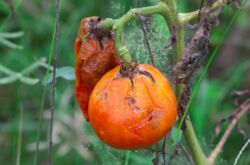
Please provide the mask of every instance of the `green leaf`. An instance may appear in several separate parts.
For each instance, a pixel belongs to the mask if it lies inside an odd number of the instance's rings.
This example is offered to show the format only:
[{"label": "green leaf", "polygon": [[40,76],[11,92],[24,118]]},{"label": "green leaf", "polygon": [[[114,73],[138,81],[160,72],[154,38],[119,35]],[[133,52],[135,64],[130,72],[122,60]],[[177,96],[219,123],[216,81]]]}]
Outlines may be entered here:
[{"label": "green leaf", "polygon": [[0,38],[0,43],[3,45],[12,49],[22,49],[23,47],[14,43],[10,41],[5,39],[6,38]]},{"label": "green leaf", "polygon": [[175,143],[173,144],[177,144],[181,141],[182,135],[182,130],[175,127],[173,127],[171,133],[171,140]]},{"label": "green leaf", "polygon": [[0,81],[1,86],[2,85],[11,83],[16,81],[17,79],[17,77],[15,76],[7,76],[9,77],[1,78]]},{"label": "green leaf", "polygon": [[[58,68],[56,71],[56,78],[60,78],[59,77],[64,79],[67,80],[73,80],[75,79],[74,68],[72,67],[60,67],[62,68]],[[47,78],[44,79],[43,84],[50,83],[52,82],[53,78],[53,72],[52,72],[48,74]]]},{"label": "green leaf", "polygon": [[11,37],[11,39],[16,38],[22,37],[24,34],[23,32],[9,32],[11,33],[7,32],[2,32],[1,34],[0,32],[0,37],[6,38],[10,39]]},{"label": "green leaf", "polygon": [[60,77],[65,79],[68,80],[74,80],[75,79],[74,68],[72,67],[64,67],[57,69],[57,73],[56,71],[57,77]]},{"label": "green leaf", "polygon": [[24,83],[28,85],[34,85],[38,83],[40,81],[38,80],[40,79],[27,77],[21,76],[20,75],[19,80],[23,83]]}]

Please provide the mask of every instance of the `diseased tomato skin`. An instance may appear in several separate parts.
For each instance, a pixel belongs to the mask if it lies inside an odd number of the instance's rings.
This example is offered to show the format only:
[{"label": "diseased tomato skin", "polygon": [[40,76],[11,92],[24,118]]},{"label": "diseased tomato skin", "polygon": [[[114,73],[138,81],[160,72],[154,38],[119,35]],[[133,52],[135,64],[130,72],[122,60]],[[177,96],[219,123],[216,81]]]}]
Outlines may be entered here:
[{"label": "diseased tomato skin", "polygon": [[89,17],[81,20],[81,23],[79,31],[74,44],[75,58],[75,66],[76,88],[76,97],[79,104],[86,120],[88,121],[88,105],[89,97],[94,87],[97,82],[105,73],[119,64],[119,60],[116,54],[114,40],[112,35],[105,35],[100,38],[100,37],[95,36],[95,34],[90,33],[91,25],[90,27],[90,22],[94,22],[97,21],[98,17]]},{"label": "diseased tomato skin", "polygon": [[146,71],[152,75],[154,81],[148,77],[142,74],[135,75],[133,79],[133,86],[130,79],[119,76],[120,65],[117,67],[105,74],[97,84],[91,94],[89,102],[89,121],[99,138],[105,143],[115,148],[122,149],[135,149],[150,146],[157,142],[169,132],[176,120],[177,114],[177,104],[174,92],[168,80],[155,68],[146,64],[139,64],[139,70]]}]

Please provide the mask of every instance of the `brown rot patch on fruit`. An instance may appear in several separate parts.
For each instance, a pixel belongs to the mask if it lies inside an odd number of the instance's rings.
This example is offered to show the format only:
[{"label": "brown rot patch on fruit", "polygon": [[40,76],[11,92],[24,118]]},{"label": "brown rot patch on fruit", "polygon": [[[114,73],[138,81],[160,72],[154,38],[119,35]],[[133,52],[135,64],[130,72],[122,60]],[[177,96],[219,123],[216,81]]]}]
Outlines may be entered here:
[{"label": "brown rot patch on fruit", "polygon": [[134,97],[130,96],[126,96],[128,97],[125,97],[126,102],[131,109],[136,113],[138,114],[141,110],[140,109],[137,105],[137,103]]},{"label": "brown rot patch on fruit", "polygon": [[150,128],[154,129],[152,130],[156,129],[157,129],[157,128],[160,124],[162,113],[162,112],[157,110],[153,110],[146,118],[142,120],[138,123],[129,129],[134,132],[138,132],[141,128],[142,130],[143,128],[148,126],[149,124]]},{"label": "brown rot patch on fruit", "polygon": [[104,94],[104,100],[107,100],[108,96],[108,93],[106,91]]},{"label": "brown rot patch on fruit", "polygon": [[153,110],[153,112],[149,115],[149,119],[148,119],[151,123],[151,127],[152,129],[156,129],[160,123],[161,118],[162,116],[162,112],[158,110]]}]

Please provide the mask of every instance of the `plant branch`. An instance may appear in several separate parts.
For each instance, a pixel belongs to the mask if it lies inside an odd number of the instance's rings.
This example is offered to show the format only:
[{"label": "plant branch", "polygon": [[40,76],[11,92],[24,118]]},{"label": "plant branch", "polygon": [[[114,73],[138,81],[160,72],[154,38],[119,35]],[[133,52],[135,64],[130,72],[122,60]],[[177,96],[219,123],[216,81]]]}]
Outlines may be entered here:
[{"label": "plant branch", "polygon": [[188,160],[189,160],[192,165],[194,165],[194,163],[191,156],[189,154],[185,147],[181,142],[179,145],[183,151],[187,159]]},{"label": "plant branch", "polygon": [[[189,118],[186,120],[185,116],[182,116],[181,122],[180,122],[178,130],[182,127],[182,120],[185,120],[185,125],[184,136],[187,143],[188,148],[190,151],[195,164],[202,165],[208,165],[209,163],[207,158],[202,150],[202,149],[196,135],[191,122]],[[176,40],[175,44],[173,46],[173,53],[174,63],[176,64],[178,60],[180,60],[182,57],[184,53],[185,43],[185,31],[184,29],[185,27],[182,20],[181,19],[181,15],[176,12],[176,14],[172,14],[171,17],[170,22],[169,29],[172,35],[174,35]],[[185,85],[181,84],[176,84],[176,91],[177,99],[180,100],[182,94],[185,87]],[[177,137],[178,135],[180,131],[177,131]]]},{"label": "plant branch", "polygon": [[115,36],[116,50],[119,56],[122,60],[125,67],[126,68],[128,68],[131,61],[132,61],[131,56],[128,49],[125,45],[123,41],[123,36],[122,34],[126,25],[131,21],[143,15],[145,16],[155,14],[160,14],[166,18],[166,20],[172,20],[170,19],[170,13],[169,9],[165,3],[161,2],[159,2],[159,3],[153,6],[138,8],[133,9],[129,10],[126,14],[121,17],[117,19],[113,20],[109,18],[102,21],[99,26],[100,28],[109,29],[113,29],[115,32]]},{"label": "plant branch", "polygon": [[200,10],[198,10],[188,13],[179,13],[179,19],[182,25],[185,25],[191,21],[192,21],[197,18],[198,18],[198,17],[200,13],[200,11],[205,11],[210,12],[220,7],[222,7],[222,6],[227,4],[227,2],[228,4],[230,0],[219,0],[215,1],[212,5],[208,7],[204,7]]},{"label": "plant branch", "polygon": [[56,24],[54,36],[54,40],[53,59],[53,76],[52,85],[52,89],[51,110],[50,126],[49,135],[49,151],[48,164],[51,165],[52,163],[52,147],[53,143],[52,139],[53,135],[53,124],[54,118],[55,104],[56,80],[56,76],[57,58],[57,54],[58,38],[59,30],[60,12],[60,0],[56,0]]},{"label": "plant branch", "polygon": [[188,119],[185,120],[185,123],[186,127],[184,131],[184,136],[187,143],[187,145],[191,153],[194,160],[195,164],[202,165],[207,165],[208,163],[207,157],[205,155],[202,150],[195,133],[191,122],[188,116]]},{"label": "plant branch", "polygon": [[154,53],[153,52],[150,44],[148,38],[145,27],[144,28],[144,23],[141,17],[139,17],[139,21],[141,26],[144,38],[146,45],[147,46],[151,61],[152,65],[155,67]]},{"label": "plant branch", "polygon": [[165,3],[168,7],[169,5],[170,10],[176,12],[177,8],[176,4],[174,0],[161,0],[161,2]]},{"label": "plant branch", "polygon": [[[156,64],[155,66],[154,54],[151,48],[151,46],[148,39],[147,32],[148,28],[147,27],[147,23],[143,22],[145,21],[142,19],[146,17],[139,16],[138,19],[139,17],[139,22],[142,30],[145,42],[148,49],[149,54],[151,62],[151,63],[155,68]],[[137,6],[139,9],[140,5],[140,1],[138,0],[137,0]]]},{"label": "plant branch", "polygon": [[209,157],[209,160],[210,164],[214,164],[214,162],[216,158],[221,151],[228,138],[232,131],[235,127],[239,119],[243,116],[248,112],[249,112],[250,108],[250,99],[248,99],[248,100],[241,104],[239,108],[234,111],[237,113],[234,113],[231,120],[230,119],[230,123],[227,128],[220,140],[214,149],[211,153]]},{"label": "plant branch", "polygon": [[249,143],[250,143],[250,139],[247,140],[247,141],[241,149],[239,153],[238,153],[236,158],[234,162],[234,165],[236,165],[237,164],[239,159],[243,152],[246,148]]}]

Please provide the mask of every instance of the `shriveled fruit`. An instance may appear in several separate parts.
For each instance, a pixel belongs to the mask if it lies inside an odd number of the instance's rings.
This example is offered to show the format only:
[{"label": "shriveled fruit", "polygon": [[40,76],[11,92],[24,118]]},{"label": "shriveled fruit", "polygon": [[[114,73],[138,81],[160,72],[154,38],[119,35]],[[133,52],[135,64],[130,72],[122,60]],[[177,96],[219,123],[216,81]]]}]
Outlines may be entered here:
[{"label": "shriveled fruit", "polygon": [[117,67],[105,74],[96,85],[90,96],[89,105],[89,121],[99,138],[105,143],[115,148],[122,149],[135,149],[149,146],[157,142],[169,132],[176,120],[177,114],[177,106],[175,94],[170,84],[161,72],[152,66],[145,64],[138,64],[134,70],[126,74],[121,74],[120,70],[120,66]]},{"label": "shriveled fruit", "polygon": [[97,31],[95,27],[100,19],[99,17],[89,17],[81,20],[80,28],[74,45],[75,55],[75,61],[76,89],[76,95],[78,102],[85,117],[88,121],[88,103],[91,92],[97,82],[105,73],[119,64],[119,60],[116,54],[113,36],[112,31]]}]

